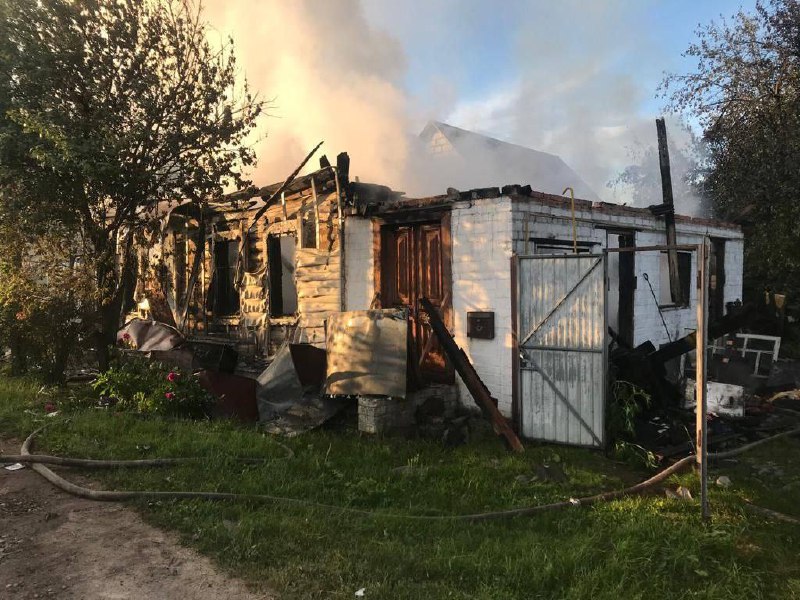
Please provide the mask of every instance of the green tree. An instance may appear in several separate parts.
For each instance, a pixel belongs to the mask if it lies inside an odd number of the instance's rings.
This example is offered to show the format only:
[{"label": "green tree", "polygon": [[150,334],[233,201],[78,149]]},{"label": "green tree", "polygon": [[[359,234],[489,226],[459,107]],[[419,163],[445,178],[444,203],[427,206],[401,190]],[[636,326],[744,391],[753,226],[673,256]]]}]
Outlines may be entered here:
[{"label": "green tree", "polygon": [[7,346],[12,348],[12,373],[19,374],[36,367],[50,382],[61,382],[70,359],[79,357],[83,345],[92,332],[92,319],[96,312],[96,289],[94,285],[94,267],[88,247],[75,232],[57,223],[51,224],[48,230],[31,237],[8,221],[1,221],[0,226],[0,347]]},{"label": "green tree", "polygon": [[731,18],[712,23],[698,30],[696,42],[688,48],[686,55],[697,60],[697,67],[689,73],[669,75],[662,85],[672,108],[695,116],[699,121],[708,145],[711,168],[705,183],[719,215],[729,219],[740,219],[749,224],[745,245],[745,287],[751,294],[766,285],[796,294],[800,291],[800,199],[800,2],[796,0],[759,0],[753,12],[740,11]]},{"label": "green tree", "polygon": [[256,159],[246,140],[264,106],[238,78],[232,40],[214,40],[198,6],[189,0],[4,0],[0,39],[0,71],[9,75],[0,86],[0,194],[1,212],[36,230],[38,224],[55,221],[78,229],[91,248],[97,292],[97,346],[101,367],[107,366],[107,347],[114,342],[126,292],[132,284],[135,245],[144,241],[169,203],[180,200],[198,203],[221,195],[224,188],[248,186],[241,172]]}]

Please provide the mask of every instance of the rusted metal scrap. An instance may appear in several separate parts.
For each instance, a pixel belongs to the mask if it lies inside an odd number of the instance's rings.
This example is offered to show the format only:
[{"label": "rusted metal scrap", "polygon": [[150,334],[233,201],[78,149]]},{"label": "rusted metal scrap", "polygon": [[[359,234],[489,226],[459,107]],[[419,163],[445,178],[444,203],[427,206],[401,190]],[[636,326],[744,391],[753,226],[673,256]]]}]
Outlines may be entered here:
[{"label": "rusted metal scrap", "polygon": [[495,433],[503,437],[510,448],[516,452],[524,452],[524,447],[505,417],[499,412],[494,399],[463,351],[456,343],[435,308],[427,298],[421,298],[420,302],[423,308],[429,316],[432,330],[438,339],[443,349],[482,412],[492,424]]}]

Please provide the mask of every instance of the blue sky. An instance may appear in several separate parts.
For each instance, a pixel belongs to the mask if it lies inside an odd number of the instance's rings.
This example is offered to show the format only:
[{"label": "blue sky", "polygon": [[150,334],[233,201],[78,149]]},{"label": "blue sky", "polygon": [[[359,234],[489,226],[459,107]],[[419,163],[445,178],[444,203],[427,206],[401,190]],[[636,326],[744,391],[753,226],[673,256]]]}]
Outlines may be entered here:
[{"label": "blue sky", "polygon": [[[525,72],[525,58],[518,53],[520,39],[530,27],[531,35],[536,35],[540,26],[556,33],[564,42],[591,49],[593,24],[579,6],[573,14],[552,15],[553,0],[527,1],[508,0],[501,2],[462,0],[401,1],[363,0],[368,21],[389,32],[402,43],[407,60],[405,81],[408,91],[422,103],[435,106],[440,83],[445,79],[452,95],[462,101],[478,101],[513,85]],[[752,10],[755,1],[735,2],[728,0],[641,0],[634,2],[576,2],[575,5],[598,7],[614,19],[619,37],[609,49],[609,66],[611,70],[636,76],[641,94],[640,111],[641,116],[656,114],[663,105],[663,101],[654,97],[664,72],[685,70],[692,67],[692,61],[680,56],[695,38],[695,30],[700,25],[735,13],[740,8]],[[536,26],[537,16],[540,12],[545,15]],[[573,32],[579,32],[578,40],[572,37]],[[566,18],[547,20],[547,16]]]},{"label": "blue sky", "polygon": [[[506,0],[500,3],[481,0],[440,0],[424,1],[362,0],[366,21],[400,43],[406,64],[402,83],[410,99],[412,119],[418,128],[431,118],[562,156],[605,200],[625,202],[627,192],[613,189],[608,183],[655,142],[654,118],[662,114],[667,101],[656,93],[665,73],[690,71],[695,60],[682,57],[699,26],[733,16],[740,8],[751,12],[756,1],[735,2],[720,0],[558,0]],[[674,116],[668,126],[672,140],[686,145],[689,138]]]},{"label": "blue sky", "polygon": [[[407,191],[417,181],[411,137],[422,130],[427,120],[439,120],[562,157],[604,200],[626,202],[626,196],[607,185],[655,144],[654,118],[661,115],[665,101],[654,96],[665,72],[684,72],[695,66],[680,56],[694,39],[697,26],[737,12],[741,3],[717,0],[205,0],[206,14],[217,32],[235,37],[240,66],[254,89],[273,101],[253,143],[260,158],[253,177],[265,181],[278,181],[322,138],[330,155],[346,149],[351,154],[355,171],[366,180],[380,181]],[[671,142],[686,143],[689,137],[675,118],[667,118]],[[744,10],[751,11],[756,0],[742,0]]]}]

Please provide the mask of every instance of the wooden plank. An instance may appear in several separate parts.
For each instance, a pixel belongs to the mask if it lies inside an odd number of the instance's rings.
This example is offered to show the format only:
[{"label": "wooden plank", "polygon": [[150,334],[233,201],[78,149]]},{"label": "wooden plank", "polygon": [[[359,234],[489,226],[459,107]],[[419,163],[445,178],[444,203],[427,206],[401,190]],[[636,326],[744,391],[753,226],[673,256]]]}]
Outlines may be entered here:
[{"label": "wooden plank", "polygon": [[296,278],[297,285],[312,284],[325,281],[339,281],[339,270],[330,270],[328,271],[305,274],[298,274]]},{"label": "wooden plank", "polygon": [[707,245],[705,240],[697,249],[697,323],[696,348],[696,440],[697,462],[700,472],[702,517],[706,520],[710,518],[708,502],[707,477],[707,387],[706,343],[708,326],[707,319],[708,292]]},{"label": "wooden plank", "polygon": [[496,405],[496,400],[492,398],[489,391],[462,350],[456,343],[451,334],[447,329],[437,311],[427,298],[420,298],[420,303],[428,315],[432,331],[437,337],[444,351],[447,355],[478,405],[493,425],[494,431],[505,439],[510,448],[516,452],[523,452],[524,448],[506,419],[499,411]]},{"label": "wooden plank", "polygon": [[313,201],[315,220],[315,246],[318,250],[320,247],[320,216],[319,205],[316,188],[315,182],[313,176],[311,179],[311,184]]},{"label": "wooden plank", "polygon": [[340,265],[339,253],[318,255],[314,254],[308,254],[306,250],[298,250],[296,256],[296,267],[303,269],[318,268],[321,270],[333,268],[338,269]]},{"label": "wooden plank", "polygon": [[682,292],[680,284],[678,257],[677,251],[673,247],[677,245],[673,192],[672,188],[670,164],[665,123],[664,118],[657,118],[656,123],[658,140],[659,160],[661,174],[663,203],[666,208],[664,215],[667,245],[672,248],[667,250],[671,296],[673,303],[680,303],[682,299]]}]

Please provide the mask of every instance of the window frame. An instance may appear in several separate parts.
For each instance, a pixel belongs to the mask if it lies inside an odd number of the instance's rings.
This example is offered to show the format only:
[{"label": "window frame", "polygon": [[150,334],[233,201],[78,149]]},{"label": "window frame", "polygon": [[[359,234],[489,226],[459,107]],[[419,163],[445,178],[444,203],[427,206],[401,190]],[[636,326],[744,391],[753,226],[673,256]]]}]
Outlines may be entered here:
[{"label": "window frame", "polygon": [[[294,299],[295,309],[291,312],[286,311],[284,305],[284,286],[283,249],[282,238],[292,238],[295,248],[294,261],[295,271],[297,267],[297,254],[299,247],[297,231],[287,231],[267,234],[265,243],[266,247],[267,291],[268,302],[267,313],[269,318],[276,319],[296,316],[299,311],[299,297],[296,280],[292,272],[292,278],[294,290]],[[278,295],[275,291],[279,292],[279,302],[274,302]],[[280,267],[276,275],[275,264]],[[278,251],[276,257],[274,252],[276,247]],[[279,311],[275,309],[276,305],[280,307]]]},{"label": "window frame", "polygon": [[[691,307],[692,252],[686,251],[677,251],[678,257],[679,279],[683,298],[683,302],[675,302],[671,300],[671,291],[669,285],[669,273],[668,252],[662,250],[659,254],[659,275],[658,308],[663,310],[666,309],[685,309]],[[662,294],[666,294],[670,298],[670,302],[664,302]],[[666,287],[664,286],[663,269],[666,269]]]}]

